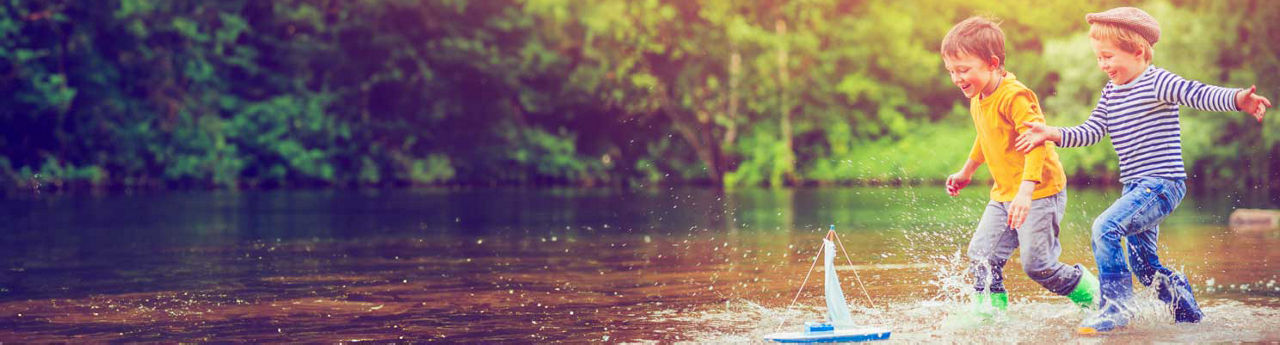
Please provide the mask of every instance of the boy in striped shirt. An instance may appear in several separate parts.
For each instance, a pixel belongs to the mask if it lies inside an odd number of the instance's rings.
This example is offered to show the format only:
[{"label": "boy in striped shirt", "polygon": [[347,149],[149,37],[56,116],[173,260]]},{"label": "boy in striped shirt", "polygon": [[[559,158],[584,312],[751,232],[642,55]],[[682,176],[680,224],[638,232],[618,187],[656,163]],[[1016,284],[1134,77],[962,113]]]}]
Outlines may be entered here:
[{"label": "boy in striped shirt", "polygon": [[[1077,330],[1081,335],[1107,332],[1126,326],[1133,313],[1129,308],[1133,292],[1132,277],[1135,273],[1142,284],[1150,286],[1154,283],[1159,298],[1170,306],[1177,322],[1199,322],[1203,316],[1193,296],[1185,275],[1162,266],[1156,252],[1160,222],[1176,208],[1184,196],[1186,175],[1181,149],[1179,114],[1180,104],[1207,111],[1245,111],[1261,121],[1271,101],[1254,93],[1255,89],[1229,89],[1184,79],[1175,74],[1151,65],[1152,47],[1159,39],[1160,29],[1154,18],[1138,8],[1122,7],[1099,13],[1087,14],[1086,19],[1091,26],[1089,35],[1099,68],[1108,75],[1109,81],[1104,87],[1096,107],[1084,124],[1063,128],[1050,127],[1036,123],[1026,123],[1031,128],[1017,139],[1016,147],[1023,151],[1030,151],[1048,139],[1061,147],[1076,147],[1093,145],[1109,134],[1119,159],[1123,196],[1094,220],[1091,239],[1098,267],[1103,301],[1099,311],[1082,321]],[[1129,263],[1126,267],[1122,238],[1128,241]]]}]

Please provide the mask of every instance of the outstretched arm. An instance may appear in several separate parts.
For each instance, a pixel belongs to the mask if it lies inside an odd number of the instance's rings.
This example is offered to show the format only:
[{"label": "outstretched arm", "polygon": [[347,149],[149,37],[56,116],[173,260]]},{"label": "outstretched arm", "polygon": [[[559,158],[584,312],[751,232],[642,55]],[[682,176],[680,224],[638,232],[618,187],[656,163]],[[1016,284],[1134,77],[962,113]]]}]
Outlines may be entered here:
[{"label": "outstretched arm", "polygon": [[1238,101],[1241,89],[1229,88],[1202,83],[1198,81],[1186,79],[1169,71],[1163,71],[1156,76],[1153,86],[1156,98],[1163,101],[1190,107],[1198,110],[1224,112],[1244,110],[1238,107]]},{"label": "outstretched arm", "polygon": [[1256,94],[1256,86],[1252,85],[1249,89],[1245,89],[1237,92],[1236,97],[1237,108],[1241,111],[1248,113],[1256,118],[1260,124],[1263,120],[1266,109],[1272,106],[1270,101],[1265,97]]},{"label": "outstretched arm", "polygon": [[1052,141],[1060,147],[1079,147],[1092,145],[1100,141],[1104,137],[1108,135],[1108,130],[1105,124],[1107,112],[1105,105],[1105,89],[1096,106],[1084,123],[1076,126],[1063,128],[1048,126],[1042,123],[1029,122],[1022,122],[1028,128],[1020,134],[1015,142],[1015,149],[1028,154],[1046,141]]},{"label": "outstretched arm", "polygon": [[1023,125],[1027,127],[1027,130],[1021,133],[1017,138],[1015,144],[1015,149],[1021,152],[1029,153],[1046,141],[1055,143],[1060,146],[1062,139],[1062,133],[1060,128],[1045,125],[1044,123],[1024,122]]}]

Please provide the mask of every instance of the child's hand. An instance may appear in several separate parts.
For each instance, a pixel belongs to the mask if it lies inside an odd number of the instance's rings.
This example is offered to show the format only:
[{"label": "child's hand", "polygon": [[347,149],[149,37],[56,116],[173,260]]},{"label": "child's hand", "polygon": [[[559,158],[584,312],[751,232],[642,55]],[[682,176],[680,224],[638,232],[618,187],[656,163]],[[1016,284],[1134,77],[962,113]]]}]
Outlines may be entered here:
[{"label": "child's hand", "polygon": [[958,172],[948,176],[946,183],[946,189],[948,194],[953,197],[958,196],[959,191],[967,186],[971,180],[971,175],[966,174],[963,172]]},{"label": "child's hand", "polygon": [[1271,107],[1271,102],[1266,98],[1255,94],[1256,89],[1256,85],[1247,89],[1239,91],[1236,95],[1236,103],[1238,108],[1242,111],[1250,114],[1257,119],[1258,122],[1261,123],[1265,114],[1266,108]]},{"label": "child's hand", "polygon": [[1015,197],[1011,203],[1009,209],[1009,216],[1008,225],[1015,231],[1021,227],[1025,221],[1029,213],[1031,206],[1032,193],[1035,187],[1035,182],[1031,181],[1023,181]]},{"label": "child's hand", "polygon": [[1053,139],[1057,133],[1057,129],[1040,123],[1024,122],[1023,124],[1030,128],[1026,131],[1018,136],[1015,143],[1015,149],[1024,153],[1028,153],[1037,146],[1041,145],[1045,141]]}]

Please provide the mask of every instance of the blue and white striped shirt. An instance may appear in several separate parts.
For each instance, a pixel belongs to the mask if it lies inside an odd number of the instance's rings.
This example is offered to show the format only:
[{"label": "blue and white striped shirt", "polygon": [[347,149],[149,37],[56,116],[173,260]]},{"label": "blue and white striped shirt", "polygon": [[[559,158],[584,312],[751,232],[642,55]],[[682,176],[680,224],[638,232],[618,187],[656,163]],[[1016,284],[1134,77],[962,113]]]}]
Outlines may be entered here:
[{"label": "blue and white striped shirt", "polygon": [[1197,109],[1209,111],[1236,111],[1235,95],[1240,90],[1209,85],[1186,79],[1160,68],[1149,66],[1141,75],[1125,85],[1118,85],[1108,82],[1102,91],[1097,106],[1083,124],[1072,127],[1061,128],[1061,147],[1076,147],[1093,145],[1109,134],[1119,159],[1121,182],[1144,176],[1171,178],[1186,178],[1180,135],[1179,106],[1184,105]]}]

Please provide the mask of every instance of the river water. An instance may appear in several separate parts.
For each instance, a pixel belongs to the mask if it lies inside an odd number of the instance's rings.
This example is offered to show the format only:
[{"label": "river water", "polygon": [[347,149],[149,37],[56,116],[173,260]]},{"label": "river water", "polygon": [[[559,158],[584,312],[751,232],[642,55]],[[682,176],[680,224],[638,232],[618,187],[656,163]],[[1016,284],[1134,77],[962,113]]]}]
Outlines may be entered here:
[{"label": "river water", "polygon": [[[978,327],[956,327],[943,320],[961,308],[968,291],[961,255],[985,202],[985,191],[973,187],[957,198],[947,197],[940,187],[852,187],[730,191],[667,187],[643,190],[525,188],[144,193],[101,195],[32,195],[2,201],[0,240],[0,341],[33,342],[177,341],[275,342],[438,341],[448,342],[761,343],[764,333],[797,330],[804,321],[823,317],[821,279],[813,279],[797,294],[828,226],[834,224],[849,255],[840,255],[837,268],[856,321],[893,330],[891,342],[1166,342],[1280,341],[1280,229],[1234,229],[1225,225],[1232,208],[1249,206],[1224,195],[1189,196],[1161,228],[1160,251],[1165,264],[1188,275],[1207,315],[1202,324],[1176,324],[1147,288],[1138,287],[1140,309],[1132,327],[1106,337],[1082,337],[1071,333],[1083,314],[1025,277],[1016,255],[1006,268],[1011,305],[1005,317]],[[1064,263],[1082,263],[1096,273],[1088,243],[1089,224],[1119,193],[1114,189],[1071,190],[1061,237]]]}]

